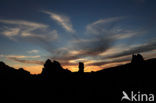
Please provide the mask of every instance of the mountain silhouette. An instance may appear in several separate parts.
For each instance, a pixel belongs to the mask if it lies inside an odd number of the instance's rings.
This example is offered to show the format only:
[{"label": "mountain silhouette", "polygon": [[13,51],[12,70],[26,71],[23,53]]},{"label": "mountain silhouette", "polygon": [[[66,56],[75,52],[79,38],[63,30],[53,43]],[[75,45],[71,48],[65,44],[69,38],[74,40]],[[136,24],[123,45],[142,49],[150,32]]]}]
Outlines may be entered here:
[{"label": "mountain silhouette", "polygon": [[72,72],[66,69],[64,69],[58,61],[51,61],[49,58],[45,63],[41,74],[35,75],[30,74],[30,73],[22,68],[18,69],[15,69],[7,65],[3,62],[0,62],[0,84],[1,82],[0,89],[0,101],[4,100],[4,101],[8,102],[12,101],[19,102],[23,101],[34,102],[40,101],[47,102],[59,101],[64,102],[73,102],[78,101],[83,102],[81,101],[89,102],[93,101],[98,102],[120,102],[122,95],[122,91],[136,91],[151,92],[156,93],[155,86],[155,81],[156,73],[155,75],[156,63],[156,59],[144,60],[142,54],[133,54],[132,57],[131,63],[126,64],[106,69],[101,70],[96,72],[84,73],[84,63],[80,62],[78,66],[80,71],[76,72]]},{"label": "mountain silhouette", "polygon": [[19,68],[18,70],[11,67],[7,65],[3,62],[0,62],[0,80],[25,80],[30,79],[31,75],[30,72],[27,71],[22,68]]}]

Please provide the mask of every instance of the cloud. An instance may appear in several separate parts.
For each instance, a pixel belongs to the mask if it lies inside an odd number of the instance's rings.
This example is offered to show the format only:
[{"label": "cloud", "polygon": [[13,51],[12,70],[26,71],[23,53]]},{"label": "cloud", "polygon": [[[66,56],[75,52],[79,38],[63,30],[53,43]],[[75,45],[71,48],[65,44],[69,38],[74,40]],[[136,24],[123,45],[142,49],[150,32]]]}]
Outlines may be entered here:
[{"label": "cloud", "polygon": [[35,60],[27,60],[21,59],[14,57],[9,57],[8,59],[18,62],[22,63],[31,64],[36,64],[43,65],[45,63],[43,61]]},{"label": "cloud", "polygon": [[[65,49],[61,50],[56,50],[56,53],[53,52],[54,55],[56,55],[56,56],[52,56],[51,59],[55,59],[65,63],[63,64],[70,64],[71,62],[72,61],[76,60],[80,60],[85,59],[85,61],[84,62],[93,60],[97,60],[93,62],[95,63],[91,63],[87,65],[94,65],[99,66],[103,64],[116,63],[122,62],[126,62],[130,60],[130,57],[124,58],[121,59],[122,56],[119,56],[113,58],[113,56],[115,56],[120,53],[124,52],[124,50],[129,49],[130,46],[124,45],[120,47],[115,47],[116,42],[128,39],[129,38],[134,38],[138,36],[138,37],[144,34],[145,32],[146,31],[135,30],[131,28],[125,27],[125,23],[126,21],[124,17],[112,17],[114,18],[102,19],[101,19],[87,25],[86,28],[86,37],[74,40],[73,39],[70,43],[70,46]],[[110,54],[110,50],[108,54],[108,50],[112,49],[111,53]],[[76,62],[72,62],[73,63],[72,66]],[[123,55],[123,56],[127,56],[128,55]],[[128,54],[132,54],[131,52]],[[104,54],[105,52],[105,55],[101,55]],[[120,45],[122,44],[117,44]]]},{"label": "cloud", "polygon": [[3,32],[2,33],[6,36],[10,37],[18,35],[18,34],[20,30],[19,28],[8,28],[8,30]]},{"label": "cloud", "polygon": [[98,62],[98,60],[96,63],[96,61],[92,63],[90,63],[86,64],[90,66],[90,65],[93,66],[91,65],[98,66],[102,66],[106,64],[115,63],[127,62],[125,63],[130,62],[131,58],[131,56],[126,56],[124,57],[120,57],[112,59],[110,59],[102,60]]},{"label": "cloud", "polygon": [[[116,41],[125,39],[133,37],[141,33],[139,31],[135,31],[127,29],[121,27],[121,23],[120,22],[125,18],[121,17],[112,17],[114,18],[102,19],[98,20],[92,23],[87,25],[86,28],[86,32],[88,37],[86,38],[81,39],[77,40],[73,40],[71,44],[73,45],[72,48],[72,49],[81,51],[81,52],[73,57],[71,57],[72,58],[90,57],[96,56],[104,52],[113,46]],[[68,58],[71,58],[70,57],[69,55]]]},{"label": "cloud", "polygon": [[80,40],[80,42],[75,44],[76,46],[75,47],[79,49],[80,51],[81,49],[80,55],[85,56],[92,56],[97,55],[105,51],[110,47],[111,47],[112,44],[114,40],[113,38],[99,36],[95,36],[94,39],[89,40],[91,41],[83,42]]},{"label": "cloud", "polygon": [[38,50],[34,50],[36,49],[28,51],[28,53],[31,53],[29,54],[34,53],[38,53],[40,51]]},{"label": "cloud", "polygon": [[98,59],[99,61],[99,59],[101,60],[105,59],[103,60],[111,60],[109,61],[105,61],[90,63],[87,65],[92,65],[101,66],[105,64],[114,63],[122,62],[126,62],[131,60],[131,55],[133,54],[140,53],[144,53],[156,50],[156,43],[155,41],[151,41],[151,42],[146,43],[134,46],[132,46],[128,48],[127,48],[125,51],[123,47],[123,50],[119,52],[117,51],[115,51],[111,54],[103,56],[99,56]]},{"label": "cloud", "polygon": [[40,55],[32,56],[19,55],[5,55],[1,54],[0,57],[9,58],[16,58],[20,59],[27,58],[40,58]]},{"label": "cloud", "polygon": [[2,34],[9,38],[10,39],[15,40],[14,37],[15,36],[17,36],[19,34],[20,30],[19,28],[10,28],[6,27],[7,29],[3,31],[2,30]]},{"label": "cloud", "polygon": [[[99,66],[103,64],[106,64],[118,62],[125,62],[129,60],[130,62],[131,58],[131,56],[134,52],[134,54],[137,53],[144,53],[142,54],[148,53],[152,51],[156,50],[156,43],[153,39],[153,42],[151,39],[151,42],[143,43],[145,44],[133,45],[121,45],[121,46],[119,45],[115,47],[111,47],[111,48],[104,52],[99,55],[93,56],[93,58],[96,62],[88,64],[90,65],[94,65],[98,66],[99,64]],[[99,62],[98,61],[98,60],[103,60]],[[150,57],[152,57],[151,55]]]},{"label": "cloud", "polygon": [[98,20],[92,23],[87,25],[86,28],[86,32],[89,37],[90,38],[86,38],[85,41],[83,39],[82,41],[80,40],[74,44],[76,46],[73,46],[81,50],[86,50],[80,55],[89,56],[95,56],[100,54],[106,51],[110,48],[113,47],[116,42],[121,41],[125,39],[134,37],[139,36],[144,33],[142,31],[138,31],[131,29],[130,29],[123,27],[123,25],[125,22],[124,17],[112,17],[114,18],[102,19]]},{"label": "cloud", "polygon": [[[56,40],[58,35],[56,30],[49,30],[48,25],[41,24],[32,22],[22,21],[24,22],[18,21],[16,21],[16,22],[12,20],[11,21],[7,20],[0,21],[1,22],[9,24],[14,25],[19,29],[16,35],[12,36],[19,36],[28,40],[28,41],[35,42],[35,43],[40,45],[41,46],[45,49],[52,54],[51,59],[53,59],[61,61],[61,63],[66,64],[75,65],[74,63],[72,64],[69,63],[69,61],[83,58],[87,58],[88,60],[93,59],[97,56],[97,57],[102,53],[106,51],[110,48],[112,47],[115,42],[115,41],[124,39],[129,38],[137,34],[139,32],[135,32],[131,30],[127,30],[120,27],[120,23],[119,21],[123,20],[123,17],[113,17],[115,18],[101,19],[96,21],[86,26],[86,30],[87,34],[89,37],[81,39],[77,39],[72,41],[70,47],[66,49],[63,50],[56,47],[56,43],[53,45],[52,45],[48,42],[51,41]],[[55,18],[54,14],[61,18],[57,20],[63,19],[62,18],[62,16],[60,16],[54,13],[50,14],[53,15]],[[72,52],[70,51],[79,51],[77,52]],[[66,25],[66,22],[63,24]],[[48,12],[46,13],[50,13],[52,12]],[[31,53],[33,52],[35,51],[31,51]],[[7,28],[6,28],[7,30],[9,29]]]},{"label": "cloud", "polygon": [[58,14],[48,11],[43,11],[43,13],[45,13],[49,15],[50,15],[51,19],[56,20],[54,21],[58,21],[56,22],[61,25],[66,31],[73,33],[76,31],[74,30],[69,17]]},{"label": "cloud", "polygon": [[58,34],[56,30],[50,31],[45,31],[39,30],[38,33],[28,32],[24,32],[20,35],[23,37],[27,39],[31,39],[32,38],[38,40],[52,41],[56,40],[58,38]]},{"label": "cloud", "polygon": [[[83,38],[79,37],[79,39],[73,39],[69,41],[70,45],[60,46],[59,47],[57,43],[58,34],[56,30],[51,30],[48,25],[32,22],[23,21],[23,22],[16,20],[16,22],[12,20],[0,20],[1,23],[8,24],[9,26],[3,28],[2,34],[13,39],[19,39],[24,38],[24,40],[27,40],[37,44],[41,46],[45,49],[50,53],[51,53],[50,58],[53,59],[60,61],[62,65],[76,65],[79,60],[87,63],[86,65],[91,66],[101,66],[112,63],[117,63],[126,62],[130,60],[130,55],[139,51],[140,52],[144,52],[154,50],[156,44],[153,42],[148,43],[141,45],[142,44],[135,46],[128,45],[121,47],[115,47],[116,42],[142,35],[146,31],[141,31],[129,28],[122,24],[126,23],[125,22],[125,18],[121,17],[112,17],[114,18],[102,19],[101,19],[87,25],[86,27],[86,31],[84,34]],[[57,21],[63,28],[69,32],[75,32],[70,22],[70,19],[61,15],[56,14],[51,12],[47,12],[43,12],[46,13],[50,15],[52,19]],[[16,61],[21,63],[38,64],[43,64],[43,62],[42,61],[34,60],[29,60],[30,58],[39,58],[36,56],[31,56],[33,57],[25,56],[10,55],[5,57],[9,58],[8,59]],[[35,50],[28,51],[28,53],[37,53],[38,51],[34,49]],[[86,62],[88,62],[89,61],[95,61],[89,63]],[[62,40],[60,44],[63,44]],[[12,26],[10,28],[10,25],[14,25]],[[120,45],[122,44],[117,44]],[[125,58],[120,58],[123,57]]]},{"label": "cloud", "polygon": [[129,27],[127,24],[125,28],[125,24],[127,20],[127,18],[125,17],[110,17],[112,18],[101,19],[96,21],[92,23],[87,25],[86,28],[86,33],[90,35],[92,34],[94,37],[94,35],[98,35],[98,36],[100,35],[104,37],[115,38],[117,39],[115,40],[120,40],[130,38],[142,33],[143,35],[144,31],[141,31],[143,32],[136,30],[127,28]]},{"label": "cloud", "polygon": [[107,57],[108,58],[115,58],[125,56],[130,55],[134,53],[139,53],[148,52],[156,49],[156,42],[154,41],[152,41],[150,42],[138,45],[135,46],[121,52],[115,54]]},{"label": "cloud", "polygon": [[45,63],[43,61],[35,60],[31,60],[34,59],[38,59],[41,57],[39,55],[33,56],[17,55],[2,55],[1,53],[0,57],[3,58],[5,58],[11,60],[22,63],[31,64],[38,64],[42,65]]},{"label": "cloud", "polygon": [[123,19],[123,17],[111,17],[113,18],[101,19],[96,21],[92,23],[87,25],[86,28],[86,32],[89,34],[94,34],[98,35],[99,34],[107,32],[105,31],[108,30],[109,27],[111,30],[114,25],[112,23],[119,21]]},{"label": "cloud", "polygon": [[1,34],[2,34],[7,37],[11,39],[17,40],[17,38],[23,38],[30,39],[28,38],[34,39],[38,39],[48,41],[56,40],[58,38],[58,34],[56,30],[50,30],[48,25],[43,24],[39,23],[32,22],[21,20],[0,20],[0,23],[6,24],[7,26],[2,27]]},{"label": "cloud", "polygon": [[3,23],[7,24],[18,25],[23,26],[23,25],[28,27],[32,27],[32,29],[37,28],[46,28],[49,26],[44,24],[32,22],[21,20],[7,20],[1,19],[0,22]]}]

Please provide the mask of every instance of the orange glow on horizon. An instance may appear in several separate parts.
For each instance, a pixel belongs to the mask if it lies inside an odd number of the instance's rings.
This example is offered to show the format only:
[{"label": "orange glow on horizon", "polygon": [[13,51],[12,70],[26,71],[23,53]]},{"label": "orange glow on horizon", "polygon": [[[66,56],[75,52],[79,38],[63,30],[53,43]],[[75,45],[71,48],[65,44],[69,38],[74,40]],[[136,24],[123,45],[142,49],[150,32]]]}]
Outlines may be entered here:
[{"label": "orange glow on horizon", "polygon": [[[112,67],[119,66],[117,65],[121,65],[131,62],[129,61],[123,61],[125,62],[111,63],[100,66],[85,66],[84,71],[85,72],[93,72],[91,71],[95,72],[100,70],[105,69]],[[73,72],[77,72],[78,70],[78,65],[74,65],[76,66],[63,66],[64,69],[67,69]]]},{"label": "orange glow on horizon", "polygon": [[[124,64],[129,63],[129,61],[124,61],[126,62],[112,63],[107,64],[100,66],[87,66],[87,63],[84,69],[84,72],[93,72],[91,71],[95,72],[100,70],[105,69],[112,67],[113,67]],[[32,65],[30,66],[23,66],[24,69],[28,71],[32,74],[40,74],[42,72],[43,66],[41,65]],[[67,65],[65,66],[61,66],[65,69],[67,69],[71,71],[72,72],[77,72],[78,70],[78,65],[72,65],[74,66]],[[18,65],[13,66],[17,69],[21,67]]]},{"label": "orange glow on horizon", "polygon": [[[32,74],[40,74],[42,71],[43,66],[41,65],[34,65],[30,66],[26,66],[22,67],[24,70],[28,71]],[[17,69],[22,68],[19,66],[13,66]]]}]

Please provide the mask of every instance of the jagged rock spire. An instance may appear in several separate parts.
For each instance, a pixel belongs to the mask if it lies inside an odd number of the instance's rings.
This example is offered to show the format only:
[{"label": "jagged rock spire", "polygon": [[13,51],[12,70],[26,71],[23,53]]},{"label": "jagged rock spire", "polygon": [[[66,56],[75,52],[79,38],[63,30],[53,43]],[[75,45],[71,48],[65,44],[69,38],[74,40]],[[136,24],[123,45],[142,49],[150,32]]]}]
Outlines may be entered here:
[{"label": "jagged rock spire", "polygon": [[84,63],[83,62],[79,62],[79,71],[77,72],[81,73],[84,73]]}]

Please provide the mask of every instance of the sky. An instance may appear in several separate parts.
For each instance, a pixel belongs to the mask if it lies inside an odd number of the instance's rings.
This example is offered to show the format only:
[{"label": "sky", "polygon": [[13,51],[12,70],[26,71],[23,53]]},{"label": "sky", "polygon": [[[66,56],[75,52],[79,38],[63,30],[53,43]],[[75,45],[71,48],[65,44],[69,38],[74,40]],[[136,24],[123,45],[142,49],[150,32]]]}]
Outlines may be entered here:
[{"label": "sky", "polygon": [[0,60],[11,66],[15,68],[23,68],[33,74],[37,74],[41,72],[43,67],[44,62],[48,59],[55,60],[59,61],[64,68],[73,71],[73,72],[78,71],[78,62],[84,62],[85,66],[85,72],[97,71],[103,69],[115,66],[124,64],[130,62],[132,54],[141,53],[145,59],[156,58],[156,0],[0,0]]}]

